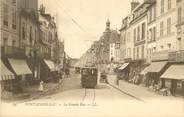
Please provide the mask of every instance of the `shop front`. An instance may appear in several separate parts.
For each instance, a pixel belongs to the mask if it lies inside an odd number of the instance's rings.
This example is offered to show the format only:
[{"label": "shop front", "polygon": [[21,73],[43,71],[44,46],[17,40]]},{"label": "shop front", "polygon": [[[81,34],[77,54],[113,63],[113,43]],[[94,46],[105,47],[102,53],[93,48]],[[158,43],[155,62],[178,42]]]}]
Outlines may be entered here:
[{"label": "shop front", "polygon": [[13,93],[12,90],[13,92],[13,80],[15,80],[15,76],[5,65],[1,59],[1,64],[0,62],[1,66],[1,76],[0,80],[1,84],[1,98],[4,99],[11,97],[12,97]]},{"label": "shop front", "polygon": [[140,76],[142,79],[142,84],[145,86],[149,86],[150,82],[149,84],[149,81],[147,77],[149,77],[147,75],[149,67],[148,66],[140,72]]},{"label": "shop front", "polygon": [[41,76],[41,80],[45,82],[48,82],[57,80],[57,76],[58,72],[57,74],[58,71],[56,69],[53,61],[44,59],[42,63],[42,67],[41,65],[42,69],[40,69],[41,73],[40,72]]},{"label": "shop front", "polygon": [[31,79],[33,78],[32,73],[30,69],[27,64],[26,60],[22,59],[11,59],[9,58],[8,60],[12,69],[14,72],[15,76],[15,80],[13,81],[14,83],[13,82],[14,86],[14,90],[13,88],[14,93],[19,93],[23,92],[23,89],[24,87],[29,85],[30,78]]},{"label": "shop front", "polygon": [[163,86],[164,81],[160,81],[160,77],[163,72],[167,69],[168,65],[167,66],[167,61],[163,61],[159,62],[153,62],[141,72],[139,73],[143,75],[144,75],[145,79],[144,77],[144,81],[146,84],[144,85],[149,86],[153,86],[157,84],[160,84],[163,88],[164,84]]},{"label": "shop front", "polygon": [[141,84],[142,83],[142,79],[144,78],[140,77],[140,72],[147,66],[145,60],[146,59],[141,59],[139,60],[132,60],[130,63],[130,69],[129,78],[129,82],[136,84]]},{"label": "shop front", "polygon": [[128,80],[129,76],[129,72],[130,68],[129,67],[130,63],[124,63],[123,65],[118,68],[118,72],[117,77],[120,79]]},{"label": "shop front", "polygon": [[184,97],[184,65],[180,65],[174,64],[175,65],[171,65],[161,76],[161,80],[162,78],[165,82],[164,81],[164,85],[166,88],[170,88],[171,89],[171,93],[174,95],[183,95]]}]

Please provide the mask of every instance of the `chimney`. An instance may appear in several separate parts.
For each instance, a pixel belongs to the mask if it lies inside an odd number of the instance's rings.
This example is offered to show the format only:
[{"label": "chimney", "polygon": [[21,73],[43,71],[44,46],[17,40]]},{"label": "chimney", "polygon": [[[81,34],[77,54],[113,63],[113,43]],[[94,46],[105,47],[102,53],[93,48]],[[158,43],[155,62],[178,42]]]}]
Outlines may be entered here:
[{"label": "chimney", "polygon": [[137,1],[133,0],[131,3],[131,11],[132,11],[140,4],[139,1]]}]

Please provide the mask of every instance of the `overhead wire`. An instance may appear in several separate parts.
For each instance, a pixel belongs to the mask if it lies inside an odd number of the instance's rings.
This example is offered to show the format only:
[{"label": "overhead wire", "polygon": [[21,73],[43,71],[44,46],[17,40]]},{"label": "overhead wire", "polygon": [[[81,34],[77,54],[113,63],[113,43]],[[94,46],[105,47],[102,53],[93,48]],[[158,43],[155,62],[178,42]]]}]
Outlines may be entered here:
[{"label": "overhead wire", "polygon": [[82,31],[85,33],[89,34],[88,36],[90,36],[90,38],[94,38],[96,41],[96,37],[93,35],[92,35],[87,31],[83,28],[83,27],[74,17],[70,15],[71,14],[67,12],[66,8],[65,8],[62,6],[61,5],[62,2],[58,0],[54,0],[57,2],[58,8],[59,8],[69,17],[67,18],[71,18],[70,19],[73,23],[74,24]]}]

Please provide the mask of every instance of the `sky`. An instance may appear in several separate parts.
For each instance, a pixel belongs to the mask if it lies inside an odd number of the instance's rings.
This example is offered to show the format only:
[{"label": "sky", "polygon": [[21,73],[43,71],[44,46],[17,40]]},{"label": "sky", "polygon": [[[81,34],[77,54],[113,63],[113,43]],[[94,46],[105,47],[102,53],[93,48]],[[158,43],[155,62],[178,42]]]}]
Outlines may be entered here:
[{"label": "sky", "polygon": [[107,19],[109,18],[109,19],[111,23],[111,29],[120,29],[121,25],[122,18],[126,17],[130,12],[130,2],[133,0],[39,0],[39,4],[44,4],[45,8],[46,6],[46,11],[54,16],[57,16],[58,33],[60,40],[64,40],[65,44],[65,50],[69,56],[75,58],[79,58],[90,46],[93,42],[94,41],[99,40],[100,37],[105,29]]}]

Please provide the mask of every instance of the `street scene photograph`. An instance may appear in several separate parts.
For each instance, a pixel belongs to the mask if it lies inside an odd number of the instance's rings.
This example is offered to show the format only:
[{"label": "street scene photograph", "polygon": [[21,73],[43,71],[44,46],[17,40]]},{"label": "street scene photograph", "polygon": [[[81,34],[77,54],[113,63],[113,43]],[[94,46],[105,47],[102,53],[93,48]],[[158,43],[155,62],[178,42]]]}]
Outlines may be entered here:
[{"label": "street scene photograph", "polygon": [[184,0],[0,0],[0,35],[1,53],[0,82],[1,86],[0,91],[0,117],[184,117]]}]

